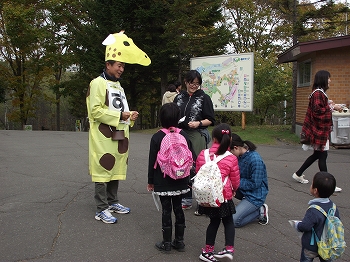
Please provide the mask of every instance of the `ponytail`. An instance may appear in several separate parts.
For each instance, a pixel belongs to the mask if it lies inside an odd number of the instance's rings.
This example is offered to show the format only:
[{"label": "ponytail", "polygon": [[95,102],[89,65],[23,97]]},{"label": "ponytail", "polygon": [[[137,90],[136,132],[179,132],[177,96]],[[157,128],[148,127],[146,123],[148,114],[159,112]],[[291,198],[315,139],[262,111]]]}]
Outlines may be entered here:
[{"label": "ponytail", "polygon": [[228,149],[230,145],[231,137],[231,129],[229,125],[225,123],[221,123],[215,127],[214,128],[212,132],[212,137],[216,139],[220,144],[217,150],[216,155],[221,155],[225,153]]}]

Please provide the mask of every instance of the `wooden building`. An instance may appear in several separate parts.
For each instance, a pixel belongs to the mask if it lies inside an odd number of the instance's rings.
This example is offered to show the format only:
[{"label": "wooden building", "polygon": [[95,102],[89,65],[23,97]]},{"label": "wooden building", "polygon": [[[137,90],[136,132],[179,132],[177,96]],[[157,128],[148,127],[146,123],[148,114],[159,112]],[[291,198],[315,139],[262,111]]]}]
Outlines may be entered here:
[{"label": "wooden building", "polygon": [[299,134],[301,130],[308,104],[308,97],[312,90],[313,78],[316,72],[320,70],[326,70],[330,72],[331,76],[331,82],[330,87],[327,91],[328,98],[339,104],[346,104],[349,108],[350,100],[350,35],[299,43],[290,48],[278,56],[278,62],[281,63],[297,62],[297,77],[296,106],[296,134]]}]

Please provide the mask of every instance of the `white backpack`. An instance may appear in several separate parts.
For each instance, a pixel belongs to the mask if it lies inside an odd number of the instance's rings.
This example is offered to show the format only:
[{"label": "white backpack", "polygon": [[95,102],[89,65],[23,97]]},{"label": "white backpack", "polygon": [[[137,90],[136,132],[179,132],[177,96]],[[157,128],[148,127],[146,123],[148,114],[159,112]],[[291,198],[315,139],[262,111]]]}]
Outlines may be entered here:
[{"label": "white backpack", "polygon": [[213,160],[211,160],[209,153],[209,149],[204,150],[204,155],[206,163],[201,167],[195,177],[191,178],[194,180],[192,187],[195,197],[199,205],[207,207],[220,207],[221,203],[225,201],[223,193],[224,186],[228,179],[228,175],[223,182],[221,172],[217,164],[221,160],[227,156],[232,155],[228,150],[223,155],[217,156],[213,155]]}]

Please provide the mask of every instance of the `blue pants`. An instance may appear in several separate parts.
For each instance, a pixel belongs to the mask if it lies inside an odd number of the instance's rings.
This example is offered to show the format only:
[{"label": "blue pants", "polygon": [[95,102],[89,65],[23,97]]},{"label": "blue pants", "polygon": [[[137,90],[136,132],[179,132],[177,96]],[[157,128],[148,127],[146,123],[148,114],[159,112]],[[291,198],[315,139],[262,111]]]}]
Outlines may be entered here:
[{"label": "blue pants", "polygon": [[325,260],[321,258],[318,254],[318,253],[308,250],[304,248],[302,248],[300,262],[311,262],[316,258],[318,257],[320,261],[321,262],[332,262],[332,260]]},{"label": "blue pants", "polygon": [[236,212],[237,213],[233,214],[234,225],[236,228],[241,227],[259,218],[260,216],[260,207],[258,207],[251,203],[247,200],[243,198],[236,207]]}]

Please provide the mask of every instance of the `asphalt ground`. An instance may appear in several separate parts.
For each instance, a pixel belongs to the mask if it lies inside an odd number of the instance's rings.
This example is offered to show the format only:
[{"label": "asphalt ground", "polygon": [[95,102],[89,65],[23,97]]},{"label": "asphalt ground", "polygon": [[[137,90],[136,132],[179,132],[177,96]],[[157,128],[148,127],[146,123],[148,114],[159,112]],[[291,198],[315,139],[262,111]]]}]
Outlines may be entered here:
[{"label": "asphalt ground", "polygon": [[[183,261],[198,261],[201,250],[205,243],[205,234],[209,219],[204,216],[194,216],[194,208],[185,211],[186,221],[185,241],[186,252],[173,251],[169,254],[162,254],[153,245],[162,238],[161,227],[161,212],[156,210],[151,194],[146,189],[149,142],[152,135],[131,132],[128,178],[120,183],[119,192],[120,203],[131,208],[131,213],[123,215],[117,215],[118,223],[109,225],[95,219],[94,187],[88,174],[88,132],[24,131],[2,130],[0,134],[0,223],[1,227],[0,242],[0,261]],[[268,170],[269,187],[270,191],[266,202],[269,207],[269,223],[265,226],[255,223],[236,229],[234,261],[299,261],[301,247],[299,238],[296,232],[288,223],[288,219],[302,219],[306,210],[308,201],[312,198],[309,192],[309,184],[300,184],[293,180],[291,176],[311,153],[303,151],[300,145],[281,144],[271,146],[259,144],[257,150],[264,160]],[[350,220],[349,199],[350,149],[337,149],[331,148],[328,157],[328,170],[337,178],[337,184],[344,191],[335,194],[330,198],[337,204],[345,229],[345,240],[350,244],[349,236]],[[221,225],[216,240],[216,250],[221,250],[224,246],[223,224]],[[310,181],[319,168],[315,162],[304,174]],[[348,248],[341,259],[336,261],[350,261],[350,248]]]}]

